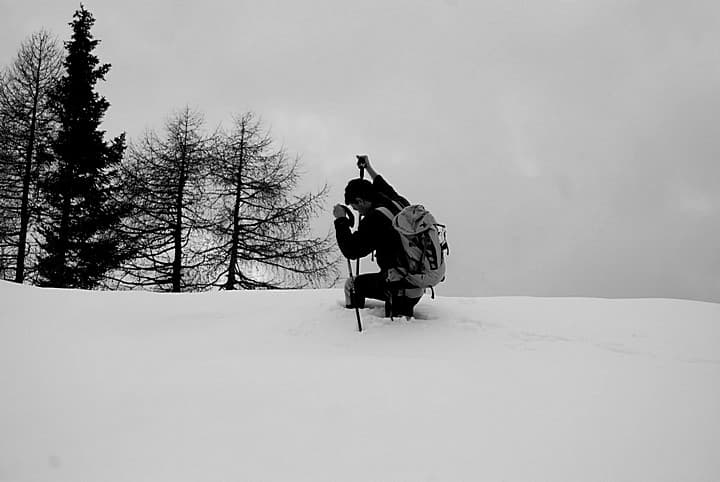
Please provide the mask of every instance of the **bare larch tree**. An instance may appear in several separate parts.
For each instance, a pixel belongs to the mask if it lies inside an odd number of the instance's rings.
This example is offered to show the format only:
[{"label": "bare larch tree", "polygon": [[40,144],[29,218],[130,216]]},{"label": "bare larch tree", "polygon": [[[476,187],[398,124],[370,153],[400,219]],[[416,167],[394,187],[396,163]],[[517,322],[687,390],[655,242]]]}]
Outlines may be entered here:
[{"label": "bare larch tree", "polygon": [[312,237],[310,222],[322,209],[328,190],[326,184],[316,193],[295,194],[300,174],[297,158],[291,159],[283,148],[275,149],[270,135],[264,131],[261,123],[251,112],[235,117],[232,129],[223,135],[211,172],[213,209],[214,217],[211,226],[211,244],[205,252],[209,259],[209,268],[213,284],[224,289],[293,288],[316,286],[324,282],[331,283],[337,276],[337,261],[329,235],[322,237]]},{"label": "bare larch tree", "polygon": [[131,144],[124,171],[128,187],[128,195],[134,206],[134,213],[126,227],[128,237],[132,239],[138,251],[137,257],[126,265],[118,277],[121,287],[149,287],[156,290],[176,292],[197,290],[201,288],[199,271],[203,261],[202,257],[197,255],[197,244],[205,224],[205,187],[212,147],[212,138],[204,133],[204,120],[202,114],[187,107],[168,118],[161,136],[150,130],[137,142]]},{"label": "bare larch tree", "polygon": [[38,181],[44,166],[41,151],[47,147],[52,132],[57,129],[57,117],[49,106],[49,95],[57,86],[62,73],[63,57],[59,41],[47,31],[42,30],[33,34],[22,43],[14,62],[0,74],[0,225],[4,228],[0,234],[3,254],[13,257],[12,261],[5,259],[4,266],[14,265],[14,280],[20,284],[25,280],[28,250],[28,236],[35,230],[34,222],[39,211]]}]

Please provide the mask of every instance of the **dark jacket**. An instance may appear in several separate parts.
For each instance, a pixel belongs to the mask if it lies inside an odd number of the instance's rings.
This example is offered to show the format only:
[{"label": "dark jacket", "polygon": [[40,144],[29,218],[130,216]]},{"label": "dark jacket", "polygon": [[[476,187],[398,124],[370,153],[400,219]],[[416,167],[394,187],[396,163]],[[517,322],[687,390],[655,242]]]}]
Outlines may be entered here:
[{"label": "dark jacket", "polygon": [[382,176],[378,175],[374,178],[373,183],[377,196],[373,204],[373,208],[360,222],[358,228],[353,234],[349,218],[343,217],[335,219],[336,236],[337,242],[343,255],[351,260],[364,257],[375,251],[377,263],[382,271],[386,271],[390,268],[397,266],[398,254],[402,248],[399,235],[392,226],[391,220],[383,213],[375,208],[382,207],[387,207],[393,214],[397,214],[401,208],[409,205],[408,200],[401,196],[386,182]]}]

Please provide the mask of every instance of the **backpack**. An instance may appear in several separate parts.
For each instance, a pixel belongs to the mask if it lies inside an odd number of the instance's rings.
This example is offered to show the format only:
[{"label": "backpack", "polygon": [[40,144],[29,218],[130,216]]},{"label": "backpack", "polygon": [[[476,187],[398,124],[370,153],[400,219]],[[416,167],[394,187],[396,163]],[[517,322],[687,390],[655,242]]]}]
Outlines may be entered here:
[{"label": "backpack", "polygon": [[403,249],[399,262],[400,266],[396,269],[410,285],[420,288],[432,288],[445,279],[446,266],[445,255],[450,253],[447,241],[446,226],[438,223],[432,214],[421,205],[411,205],[402,209],[396,216],[386,207],[376,208],[391,220],[393,228],[399,233]]}]

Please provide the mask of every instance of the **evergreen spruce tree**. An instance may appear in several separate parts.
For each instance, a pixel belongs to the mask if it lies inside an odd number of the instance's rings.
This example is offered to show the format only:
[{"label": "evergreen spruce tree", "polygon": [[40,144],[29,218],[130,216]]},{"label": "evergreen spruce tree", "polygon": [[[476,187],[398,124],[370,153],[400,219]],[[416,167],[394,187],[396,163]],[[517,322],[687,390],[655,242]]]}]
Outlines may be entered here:
[{"label": "evergreen spruce tree", "polygon": [[96,83],[104,79],[110,68],[109,64],[100,64],[93,52],[99,42],[90,34],[95,18],[81,5],[70,25],[73,31],[71,40],[65,43],[67,54],[64,64],[65,72],[50,100],[60,122],[59,132],[50,145],[51,169],[42,186],[47,199],[49,219],[41,230],[44,237],[43,250],[39,263],[40,285],[90,289],[98,286],[107,272],[115,268],[124,260],[124,250],[119,228],[125,209],[118,197],[120,192],[118,169],[125,147],[125,134],[121,135],[109,143],[104,140],[104,132],[98,128],[110,103],[95,91]]}]

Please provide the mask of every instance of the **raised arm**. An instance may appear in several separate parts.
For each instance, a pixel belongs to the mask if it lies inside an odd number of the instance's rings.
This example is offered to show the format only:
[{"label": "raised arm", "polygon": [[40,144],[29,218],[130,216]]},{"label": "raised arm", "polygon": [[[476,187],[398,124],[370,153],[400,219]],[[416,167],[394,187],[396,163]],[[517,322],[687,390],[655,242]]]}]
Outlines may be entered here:
[{"label": "raised arm", "polygon": [[393,201],[397,202],[403,207],[410,204],[408,200],[397,192],[372,166],[367,155],[359,155],[356,156],[358,160],[357,164],[359,168],[364,168],[370,177],[377,192]]}]

